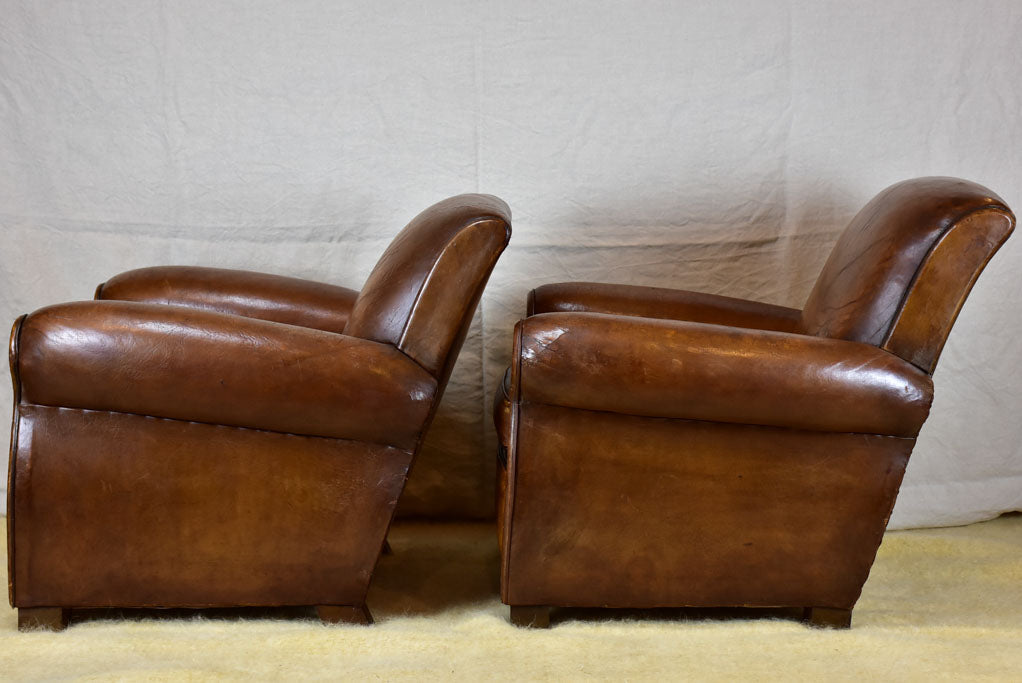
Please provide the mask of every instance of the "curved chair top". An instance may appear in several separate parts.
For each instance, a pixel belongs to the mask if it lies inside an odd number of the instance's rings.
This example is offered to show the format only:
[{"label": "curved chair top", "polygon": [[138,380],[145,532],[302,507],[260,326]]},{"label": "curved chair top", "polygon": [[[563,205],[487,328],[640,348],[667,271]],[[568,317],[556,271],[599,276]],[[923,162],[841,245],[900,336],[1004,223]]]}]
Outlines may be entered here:
[{"label": "curved chair top", "polygon": [[1014,229],[1015,217],[1002,199],[981,185],[956,178],[930,177],[900,182],[882,191],[856,215],[835,246],[802,312],[802,329],[809,334],[870,343],[892,352],[931,373],[958,313],[981,270]]},{"label": "curved chair top", "polygon": [[345,329],[345,334],[395,345],[441,381],[441,386],[448,376],[490,272],[511,237],[511,211],[503,201],[491,195],[465,194],[441,201],[416,216],[394,239],[370,274],[355,303]]}]

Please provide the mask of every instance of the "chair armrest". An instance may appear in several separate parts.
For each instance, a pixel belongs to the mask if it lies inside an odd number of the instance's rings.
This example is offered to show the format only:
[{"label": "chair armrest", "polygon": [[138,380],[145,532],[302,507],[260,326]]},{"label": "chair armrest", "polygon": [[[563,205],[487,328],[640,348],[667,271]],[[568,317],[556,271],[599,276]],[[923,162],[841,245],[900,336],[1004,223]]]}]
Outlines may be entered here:
[{"label": "chair armrest", "polygon": [[22,403],[126,413],[315,436],[351,439],[413,449],[432,405],[437,383],[427,372],[390,345],[305,328],[186,308],[118,301],[93,301],[62,304],[42,309],[26,317],[18,334],[18,356],[11,365],[20,378]]},{"label": "chair armrest", "polygon": [[118,300],[174,305],[232,314],[338,333],[342,334],[358,292],[350,289],[296,278],[237,270],[181,266],[163,266],[132,270],[118,275],[97,287],[95,299]]},{"label": "chair armrest", "polygon": [[914,437],[926,418],[933,395],[930,376],[892,354],[867,344],[770,331],[751,330],[696,323],[585,313],[553,313],[526,318],[517,325],[515,357],[520,385],[517,401],[645,416],[763,425],[833,432],[864,433]]},{"label": "chair armrest", "polygon": [[798,332],[801,324],[801,310],[752,301],[682,290],[637,286],[579,282],[546,284],[529,293],[529,315],[551,312],[589,312],[663,319],[682,320],[757,329]]}]

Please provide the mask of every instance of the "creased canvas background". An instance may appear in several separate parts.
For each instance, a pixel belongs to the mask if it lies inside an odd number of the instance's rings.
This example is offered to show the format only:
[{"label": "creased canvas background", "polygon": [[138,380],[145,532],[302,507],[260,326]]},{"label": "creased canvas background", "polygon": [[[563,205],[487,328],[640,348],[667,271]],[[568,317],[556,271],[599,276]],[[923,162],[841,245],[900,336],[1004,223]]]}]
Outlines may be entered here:
[{"label": "creased canvas background", "polygon": [[[269,271],[359,287],[390,238],[417,212],[447,195],[474,190],[498,194],[514,208],[514,237],[493,276],[402,506],[406,513],[482,517],[492,513],[493,445],[488,402],[510,351],[510,331],[530,288],[547,281],[588,280],[681,287],[800,307],[840,230],[864,202],[893,181],[926,174],[957,175],[985,183],[1016,208],[1022,207],[1022,6],[1014,2],[550,2],[498,0],[430,2],[3,2],[0,9],[0,321],[58,301],[89,298],[96,284],[125,269],[156,264],[195,264]],[[992,262],[963,311],[935,376],[937,398],[911,462],[892,526],[962,524],[1022,506],[1022,374],[1021,237],[1015,236]],[[0,408],[9,414],[11,396],[4,391]]]}]

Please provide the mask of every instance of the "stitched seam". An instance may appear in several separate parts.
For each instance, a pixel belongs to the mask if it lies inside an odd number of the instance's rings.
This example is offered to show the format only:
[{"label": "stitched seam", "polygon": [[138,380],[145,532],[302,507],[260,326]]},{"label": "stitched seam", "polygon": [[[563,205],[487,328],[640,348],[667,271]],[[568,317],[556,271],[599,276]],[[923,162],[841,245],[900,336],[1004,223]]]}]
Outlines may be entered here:
[{"label": "stitched seam", "polygon": [[52,410],[61,410],[121,415],[143,419],[209,426],[217,428],[257,432],[306,439],[321,439],[331,441],[340,441],[366,444],[385,447],[404,453],[411,453],[409,450],[395,445],[382,442],[351,438],[305,434],[267,429],[181,419],[147,415],[122,411],[73,407],[34,403],[23,403],[22,406],[40,408]]},{"label": "stitched seam", "polygon": [[833,430],[785,425],[749,422],[732,422],[700,418],[693,418],[646,415],[608,410],[603,410],[536,401],[532,400],[521,401],[521,405],[532,405],[605,414],[648,419],[690,422],[697,422],[735,426],[757,427],[826,434],[846,434],[915,440],[919,435],[911,436],[844,430]]}]

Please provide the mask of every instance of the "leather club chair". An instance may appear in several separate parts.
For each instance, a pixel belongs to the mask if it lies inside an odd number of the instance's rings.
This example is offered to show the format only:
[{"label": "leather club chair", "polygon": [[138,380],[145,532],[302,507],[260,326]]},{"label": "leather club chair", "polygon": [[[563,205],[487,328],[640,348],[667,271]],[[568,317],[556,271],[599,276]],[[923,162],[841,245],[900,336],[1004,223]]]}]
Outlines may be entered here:
[{"label": "leather club chair", "polygon": [[813,624],[846,627],[878,549],[916,438],[931,406],[933,369],[956,317],[977,276],[1014,228],[1015,217],[1001,199],[982,186],[952,178],[923,178],[895,184],[873,199],[842,234],[803,310],[685,291],[588,283],[551,284],[530,293],[528,316],[515,329],[512,365],[497,393],[495,415],[501,446],[498,518],[502,559],[501,591],[515,624],[541,626],[549,624],[549,607],[795,607]]},{"label": "leather club chair", "polygon": [[118,275],[98,288],[95,301],[59,304],[17,319],[11,336],[10,359],[15,393],[8,514],[10,598],[22,626],[64,627],[69,608],[147,607],[317,606],[322,621],[372,622],[365,598],[399,495],[436,409],[488,277],[510,237],[510,209],[495,196],[465,195],[442,201],[416,217],[391,243],[360,292],[303,280],[240,271],[182,267],[147,268]]}]

